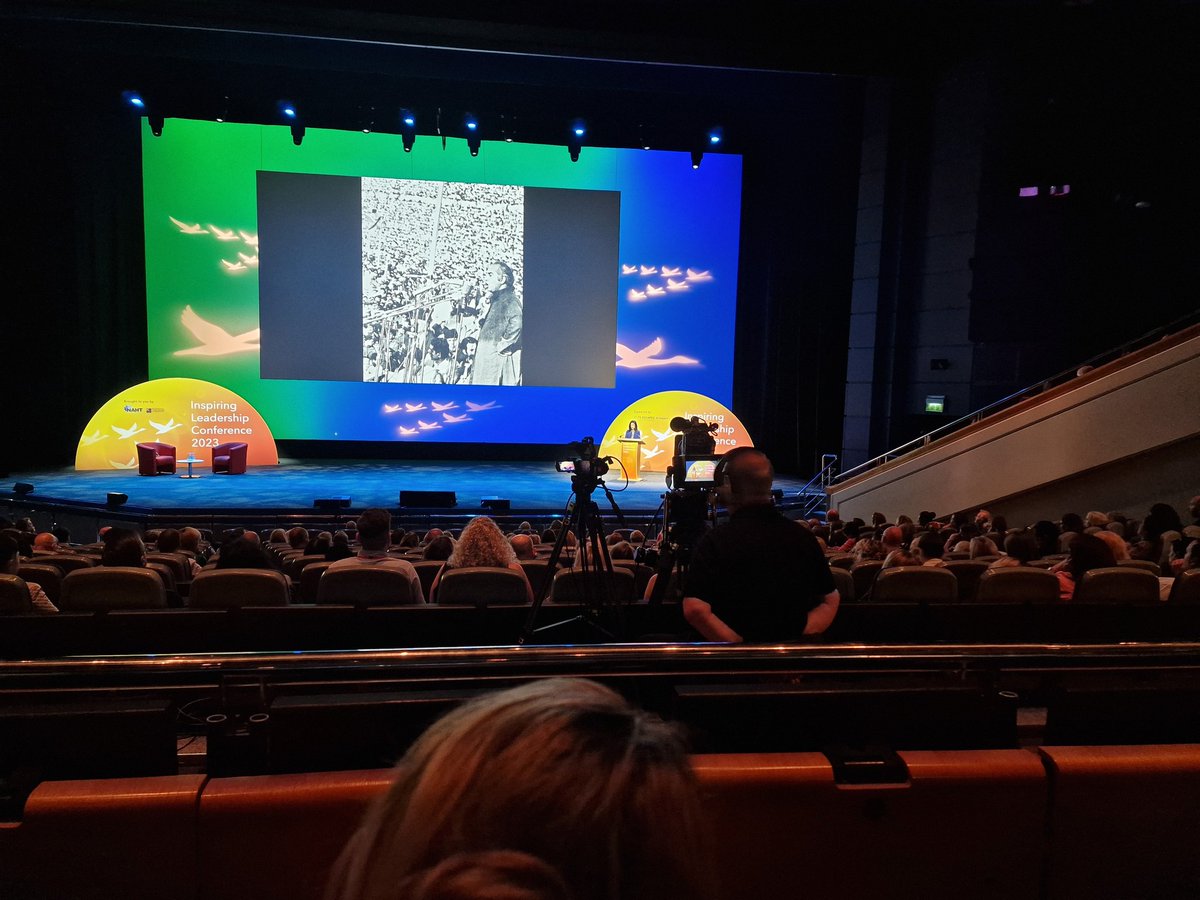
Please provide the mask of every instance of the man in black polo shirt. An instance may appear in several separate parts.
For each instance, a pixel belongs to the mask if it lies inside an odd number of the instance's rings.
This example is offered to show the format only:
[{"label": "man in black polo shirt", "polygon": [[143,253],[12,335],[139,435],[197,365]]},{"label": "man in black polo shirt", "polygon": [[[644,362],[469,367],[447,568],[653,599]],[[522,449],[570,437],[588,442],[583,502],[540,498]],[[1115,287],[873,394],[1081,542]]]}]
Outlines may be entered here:
[{"label": "man in black polo shirt", "polygon": [[772,503],[773,466],[763,452],[749,448],[737,448],[726,453],[716,469],[717,494],[730,513],[730,520],[702,536],[693,553],[687,577],[683,610],[686,619],[706,640],[728,642],[760,642],[786,640],[824,631],[833,621],[840,599],[819,543],[804,527],[784,517]]}]

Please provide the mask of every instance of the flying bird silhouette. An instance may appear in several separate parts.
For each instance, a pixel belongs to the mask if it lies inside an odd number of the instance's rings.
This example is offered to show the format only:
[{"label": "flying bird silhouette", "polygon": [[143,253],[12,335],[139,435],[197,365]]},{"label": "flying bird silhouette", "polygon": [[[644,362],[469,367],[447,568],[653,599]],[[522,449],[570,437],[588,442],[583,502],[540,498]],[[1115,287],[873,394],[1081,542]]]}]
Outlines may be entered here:
[{"label": "flying bird silhouette", "polygon": [[681,271],[680,267],[674,267],[662,266],[660,271],[663,276],[673,276],[680,275]]},{"label": "flying bird silhouette", "polygon": [[686,277],[687,281],[693,282],[711,280],[712,276],[708,270],[704,270],[700,271],[688,267]]},{"label": "flying bird silhouette", "polygon": [[135,453],[128,462],[122,463],[110,459],[109,461],[113,468],[120,469],[134,469],[138,467],[138,463],[136,453]]},{"label": "flying bird silhouette", "polygon": [[646,294],[651,297],[663,296],[666,292],[665,289],[651,284],[648,284],[646,288]]},{"label": "flying bird silhouette", "polygon": [[221,261],[222,264],[228,272],[239,272],[246,271],[247,267],[246,264],[240,261],[236,262],[233,262],[223,259]]},{"label": "flying bird silhouette", "polygon": [[443,419],[448,423],[458,423],[472,420],[466,414],[458,415],[452,415],[443,411]]},{"label": "flying bird silhouette", "polygon": [[661,448],[655,447],[655,448],[644,450],[641,456],[645,459],[650,459],[664,452]]},{"label": "flying bird silhouette", "polygon": [[385,413],[395,413],[401,409],[401,404],[390,405],[385,403],[383,406]]},{"label": "flying bird silhouette", "polygon": [[644,276],[652,275],[657,273],[657,267],[653,266],[648,266],[642,265],[639,270],[641,275]]},{"label": "flying bird silhouette", "polygon": [[237,255],[244,264],[251,267],[257,267],[259,262],[258,254],[250,255],[246,254],[240,251],[238,251]]},{"label": "flying bird silhouette", "polygon": [[466,404],[467,408],[472,411],[479,411],[496,408],[495,401],[491,401],[485,404],[478,404],[467,401]]},{"label": "flying bird silhouette", "polygon": [[171,216],[168,216],[171,222],[177,226],[181,233],[190,234],[204,234],[209,232],[199,224],[189,225]]},{"label": "flying bird silhouette", "polygon": [[669,365],[699,365],[699,360],[679,355],[666,358],[657,358],[664,348],[664,341],[660,338],[656,338],[651,344],[639,351],[635,352],[628,347],[618,342],[616,346],[617,359],[615,365],[619,367],[634,368]]},{"label": "flying bird silhouette", "polygon": [[457,403],[453,402],[447,403],[432,402],[431,404],[433,411],[442,411],[455,408],[457,407]]},{"label": "flying bird silhouette", "polygon": [[149,419],[149,423],[156,431],[156,437],[178,428],[182,427],[182,423],[176,423],[173,417],[165,424],[161,424]]},{"label": "flying bird silhouette", "polygon": [[424,403],[415,404],[405,403],[406,411],[410,413],[415,412],[422,410],[426,408]]},{"label": "flying bird silhouette", "polygon": [[638,273],[638,265],[622,265],[621,275],[632,275]]},{"label": "flying bird silhouette", "polygon": [[650,429],[656,438],[658,442],[666,441],[674,437],[675,432],[669,430],[665,432],[660,432],[654,429]]},{"label": "flying bird silhouette", "polygon": [[100,430],[98,429],[90,435],[83,436],[80,441],[81,446],[89,446],[109,437],[107,434],[101,434]]},{"label": "flying bird silhouette", "polygon": [[676,292],[689,290],[690,286],[686,281],[681,282],[671,278],[668,278],[667,283],[667,290]]},{"label": "flying bird silhouette", "polygon": [[647,299],[647,294],[643,291],[639,291],[631,288],[628,292],[628,301],[637,302]]},{"label": "flying bird silhouette", "polygon": [[231,335],[221,327],[202,318],[187,304],[181,315],[181,323],[195,338],[201,342],[200,346],[175,351],[175,355],[222,356],[245,351],[259,350],[260,329],[256,328],[238,335]]},{"label": "flying bird silhouette", "polygon": [[408,428],[400,425],[399,430],[400,435],[410,436],[418,433],[417,429]]},{"label": "flying bird silhouette", "polygon": [[122,439],[128,439],[146,430],[135,422],[129,429],[123,429],[115,425],[111,426],[112,430]]},{"label": "flying bird silhouette", "polygon": [[225,230],[221,229],[210,223],[209,228],[214,237],[221,241],[234,241],[239,239],[232,228]]},{"label": "flying bird silhouette", "polygon": [[257,234],[251,234],[243,230],[239,230],[238,233],[246,244],[257,249],[259,245],[259,240]]},{"label": "flying bird silhouette", "polygon": [[438,423],[429,423],[422,420],[418,420],[418,424],[421,430],[431,430],[440,428],[442,426]]}]

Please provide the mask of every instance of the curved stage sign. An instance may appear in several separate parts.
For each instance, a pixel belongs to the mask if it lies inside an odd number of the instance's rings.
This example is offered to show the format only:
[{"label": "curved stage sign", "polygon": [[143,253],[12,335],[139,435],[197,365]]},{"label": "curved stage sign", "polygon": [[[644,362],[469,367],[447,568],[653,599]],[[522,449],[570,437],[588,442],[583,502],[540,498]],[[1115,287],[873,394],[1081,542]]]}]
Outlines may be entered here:
[{"label": "curved stage sign", "polygon": [[248,464],[253,465],[274,465],[279,462],[273,434],[259,413],[240,396],[217,384],[197,379],[173,377],[153,380],[130,387],[116,395],[97,410],[84,429],[77,448],[75,468],[79,470],[137,470],[136,444],[143,442],[163,442],[175,446],[177,459],[182,460],[191,454],[207,463],[211,461],[211,448],[226,442],[243,441],[248,444]]},{"label": "curved stage sign", "polygon": [[[621,442],[631,422],[636,422],[641,435],[641,473],[664,473],[672,461],[675,435],[669,424],[674,417],[689,419],[694,416],[705,422],[719,426],[714,436],[716,442],[715,453],[720,454],[739,446],[753,446],[753,442],[742,424],[728,408],[713,399],[700,394],[686,391],[664,391],[645,396],[626,407],[609,426],[600,445],[602,455],[620,456]],[[613,476],[620,468],[613,466]]]}]

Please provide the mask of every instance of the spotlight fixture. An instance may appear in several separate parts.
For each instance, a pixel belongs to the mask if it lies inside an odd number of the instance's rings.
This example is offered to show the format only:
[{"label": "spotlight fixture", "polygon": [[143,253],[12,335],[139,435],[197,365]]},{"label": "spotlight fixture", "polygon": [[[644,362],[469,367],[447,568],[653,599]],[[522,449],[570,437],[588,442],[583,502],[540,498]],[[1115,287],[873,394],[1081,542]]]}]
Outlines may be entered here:
[{"label": "spotlight fixture", "polygon": [[216,123],[222,123],[226,122],[228,118],[229,102],[229,98],[226,94],[223,98],[220,111],[215,118]]},{"label": "spotlight fixture", "polygon": [[469,150],[472,157],[478,156],[481,143],[479,124],[477,118],[468,112],[464,120],[464,125],[466,132],[466,138]]},{"label": "spotlight fixture", "polygon": [[301,123],[297,122],[292,124],[290,127],[293,143],[297,146],[301,145],[306,132],[305,126]]},{"label": "spotlight fixture", "polygon": [[569,127],[567,142],[570,158],[573,163],[578,161],[584,137],[585,137],[587,132],[586,125],[581,119],[576,119]]},{"label": "spotlight fixture", "polygon": [[144,110],[146,107],[146,102],[138,92],[130,90],[126,90],[122,92],[122,101],[139,110]]},{"label": "spotlight fixture", "polygon": [[277,103],[277,113],[286,121],[298,121],[299,118],[296,106],[291,101],[282,100]]},{"label": "spotlight fixture", "polygon": [[723,129],[719,126],[715,126],[709,130],[707,136],[707,142],[709,146],[714,148],[722,144],[723,140]]},{"label": "spotlight fixture", "polygon": [[699,168],[704,155],[703,150],[691,150],[691,164],[693,171]]},{"label": "spotlight fixture", "polygon": [[401,130],[401,134],[404,151],[407,153],[411,151],[415,141],[415,127],[416,121],[415,114],[411,111],[407,109],[403,109],[400,114]]},{"label": "spotlight fixture", "polygon": [[164,118],[161,114],[150,112],[147,116],[148,123],[152,133],[156,138],[162,135],[164,124]]}]

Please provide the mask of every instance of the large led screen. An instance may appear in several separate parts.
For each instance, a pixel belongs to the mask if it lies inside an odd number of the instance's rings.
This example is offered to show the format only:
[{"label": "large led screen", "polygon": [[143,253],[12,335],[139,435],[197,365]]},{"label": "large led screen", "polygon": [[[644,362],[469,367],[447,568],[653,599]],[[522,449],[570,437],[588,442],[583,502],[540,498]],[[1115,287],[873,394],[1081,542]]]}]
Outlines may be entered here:
[{"label": "large led screen", "polygon": [[149,376],[198,378],[228,387],[256,407],[279,439],[558,444],[602,432],[615,415],[642,396],[669,390],[691,391],[729,404],[736,296],[741,157],[709,154],[697,170],[684,153],[586,147],[574,164],[563,147],[485,141],[475,158],[461,140],[419,137],[409,154],[398,136],[309,129],[300,147],[285,127],[171,120],[158,139],[143,129]]}]

